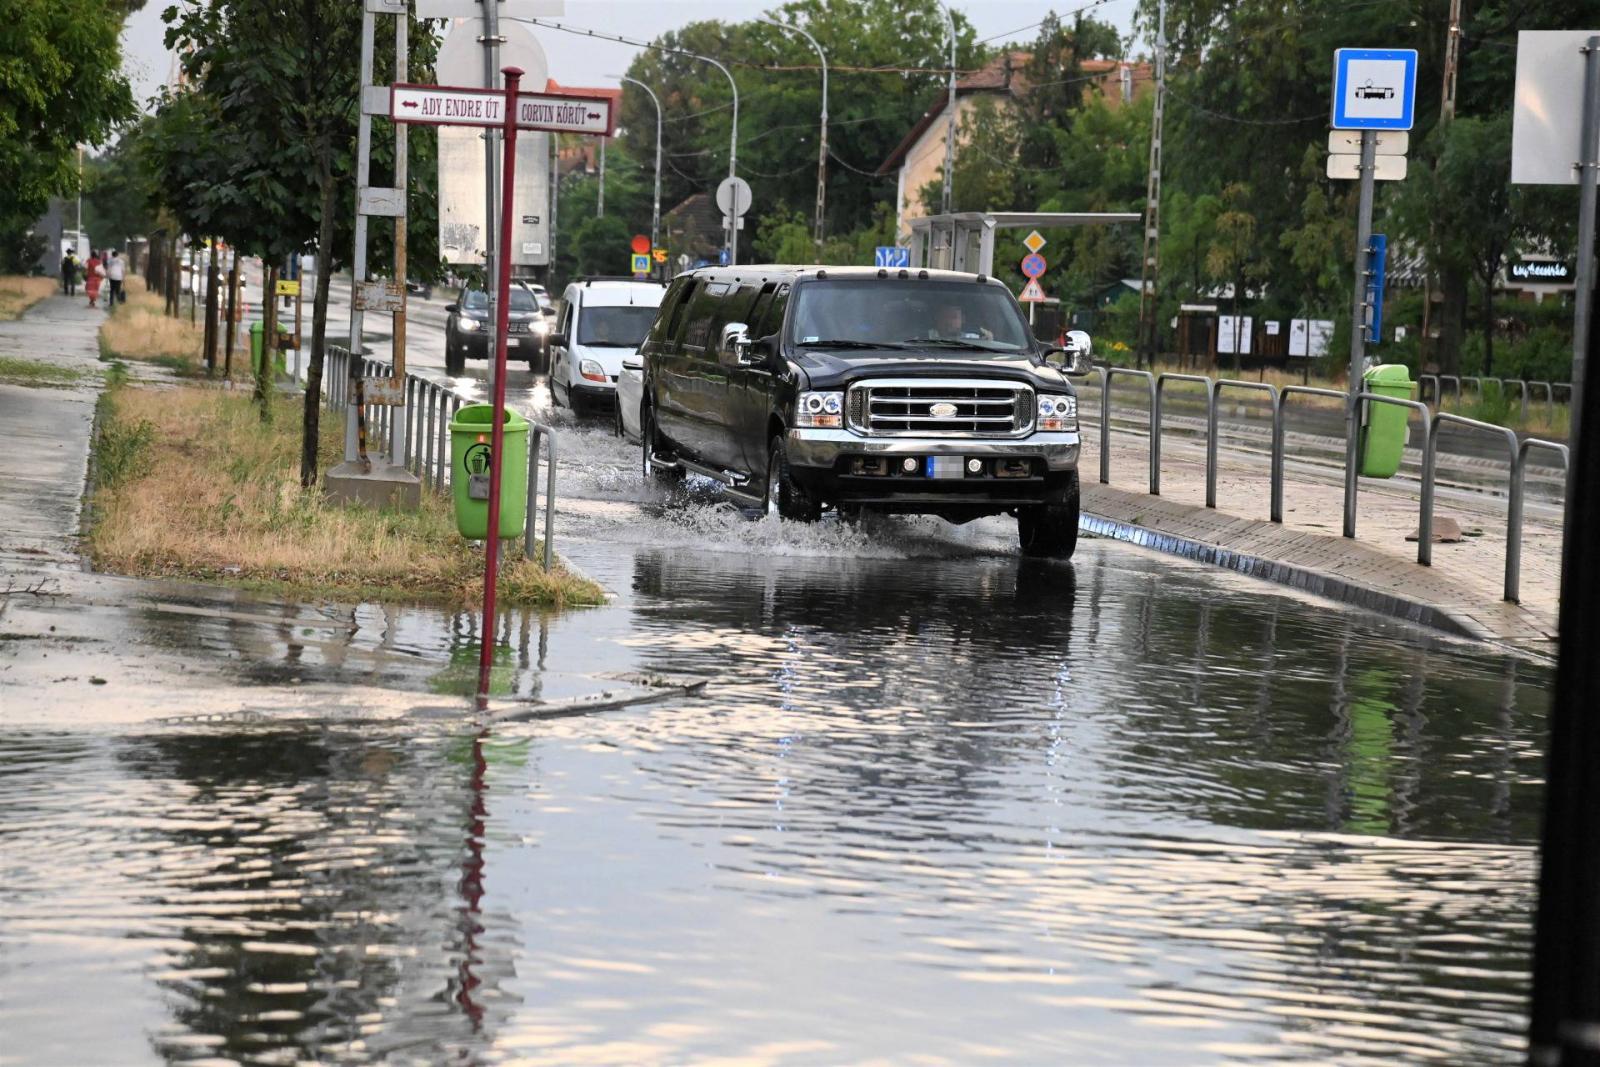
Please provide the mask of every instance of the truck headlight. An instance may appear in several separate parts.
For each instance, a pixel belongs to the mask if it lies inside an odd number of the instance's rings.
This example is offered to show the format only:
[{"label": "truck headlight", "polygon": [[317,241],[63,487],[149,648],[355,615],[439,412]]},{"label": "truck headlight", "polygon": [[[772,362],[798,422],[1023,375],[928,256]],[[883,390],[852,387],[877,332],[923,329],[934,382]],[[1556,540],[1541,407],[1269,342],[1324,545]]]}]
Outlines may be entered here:
[{"label": "truck headlight", "polygon": [[1038,420],[1037,429],[1041,431],[1068,431],[1076,428],[1077,409],[1075,396],[1041,394],[1038,398]]},{"label": "truck headlight", "polygon": [[599,362],[589,359],[585,359],[580,362],[579,369],[580,375],[586,380],[604,383],[607,379],[603,368]]},{"label": "truck headlight", "polygon": [[805,392],[800,394],[797,400],[795,425],[800,428],[840,428],[842,424],[843,394],[839,392]]}]

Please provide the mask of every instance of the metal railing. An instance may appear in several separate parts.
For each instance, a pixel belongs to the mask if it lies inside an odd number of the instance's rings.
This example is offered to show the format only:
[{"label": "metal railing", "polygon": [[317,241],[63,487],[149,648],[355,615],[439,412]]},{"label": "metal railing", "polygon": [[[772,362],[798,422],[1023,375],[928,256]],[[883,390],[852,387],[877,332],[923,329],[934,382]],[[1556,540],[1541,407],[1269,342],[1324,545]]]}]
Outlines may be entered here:
[{"label": "metal railing", "polygon": [[[1203,384],[1206,390],[1207,416],[1207,450],[1209,458],[1214,452],[1215,442],[1209,428],[1214,424],[1215,404],[1215,380],[1207,376],[1167,372],[1157,375],[1154,390],[1149,450],[1149,494],[1155,496],[1160,496],[1160,455],[1163,387],[1170,381]],[[1206,494],[1207,507],[1215,507],[1215,469],[1208,457]]]},{"label": "metal railing", "polygon": [[1520,421],[1525,424],[1529,420],[1530,402],[1534,399],[1534,387],[1543,387],[1544,403],[1548,418],[1553,422],[1555,415],[1555,392],[1558,387],[1567,389],[1570,396],[1570,383],[1554,383],[1549,381],[1481,376],[1465,376],[1434,374],[1418,375],[1418,398],[1443,410],[1446,397],[1444,383],[1453,383],[1456,409],[1460,409],[1464,402],[1463,387],[1465,383],[1473,383],[1479,402],[1485,399],[1485,383],[1495,383],[1502,397],[1515,385],[1518,394]]},{"label": "metal railing", "polygon": [[[399,435],[404,453],[397,463],[418,476],[425,488],[444,496],[451,492],[450,422],[464,405],[478,402],[445,384],[410,373],[405,386],[404,433]],[[546,570],[552,569],[556,487],[557,439],[553,428],[531,420],[526,460],[528,497],[524,530],[524,555],[531,560],[537,558],[535,533],[539,497],[537,476],[541,446],[546,454],[542,564]],[[325,406],[337,410],[350,402],[349,380],[352,358],[360,378],[391,378],[391,364],[364,356],[353,356],[345,347],[327,346],[322,390]],[[387,405],[373,405],[373,433],[388,441],[393,438],[395,408]]]},{"label": "metal railing", "polygon": [[[1149,494],[1159,496],[1164,384],[1171,380],[1205,385],[1205,443],[1206,508],[1215,508],[1220,435],[1218,397],[1225,389],[1248,389],[1267,393],[1271,409],[1270,488],[1269,521],[1283,523],[1288,400],[1294,396],[1312,396],[1349,402],[1348,392],[1292,384],[1278,389],[1269,383],[1212,378],[1205,376],[1098,366],[1092,369],[1100,385],[1100,483],[1110,484],[1112,384],[1118,376],[1142,379],[1149,389]],[[1421,463],[1417,563],[1431,566],[1433,513],[1437,482],[1438,446],[1441,425],[1460,426],[1500,437],[1506,442],[1509,467],[1506,559],[1503,588],[1505,601],[1519,602],[1522,535],[1526,472],[1530,452],[1542,448],[1559,456],[1564,471],[1570,462],[1569,450],[1564,444],[1535,438],[1521,439],[1515,430],[1434,409],[1421,400],[1361,392],[1355,397],[1363,424],[1371,404],[1389,404],[1419,414]],[[1427,375],[1437,398],[1442,382],[1454,382],[1459,403],[1462,378],[1446,375]],[[1523,382],[1523,399],[1526,404],[1528,385],[1545,384],[1547,400],[1554,394],[1550,383]],[[1469,377],[1481,397],[1485,379]],[[1504,390],[1505,380],[1488,378],[1499,385]]]}]

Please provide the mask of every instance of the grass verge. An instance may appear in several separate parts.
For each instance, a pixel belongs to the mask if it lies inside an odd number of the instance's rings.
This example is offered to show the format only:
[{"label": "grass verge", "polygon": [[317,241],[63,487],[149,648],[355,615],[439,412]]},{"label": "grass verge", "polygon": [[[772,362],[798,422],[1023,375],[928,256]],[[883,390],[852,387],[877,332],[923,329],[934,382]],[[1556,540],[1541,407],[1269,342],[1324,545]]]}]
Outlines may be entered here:
[{"label": "grass verge", "polygon": [[85,378],[84,372],[45,362],[0,355],[0,382],[17,384],[42,386],[71,384]]},{"label": "grass verge", "polygon": [[[482,598],[482,554],[457,534],[449,502],[426,492],[417,512],[337,507],[298,486],[299,400],[276,396],[273,421],[264,425],[248,395],[193,385],[174,388],[117,387],[106,404],[94,448],[97,479],[88,545],[96,568],[135,576],[198,579],[306,597],[472,605]],[[604,601],[600,587],[559,567],[550,572],[509,552],[500,576],[499,598],[506,604],[586,605]],[[324,415],[321,448],[325,468],[339,459],[343,432],[336,417]]]},{"label": "grass verge", "polygon": [[47,277],[17,276],[0,276],[0,321],[16,320],[32,305],[59,290],[60,284],[57,280]]},{"label": "grass verge", "polygon": [[181,377],[204,377],[203,350],[204,327],[201,323],[191,324],[186,317],[173,318],[165,315],[162,297],[145,289],[142,279],[130,274],[127,280],[127,301],[107,316],[99,331],[99,345],[102,360],[124,359],[156,364],[165,367]]}]

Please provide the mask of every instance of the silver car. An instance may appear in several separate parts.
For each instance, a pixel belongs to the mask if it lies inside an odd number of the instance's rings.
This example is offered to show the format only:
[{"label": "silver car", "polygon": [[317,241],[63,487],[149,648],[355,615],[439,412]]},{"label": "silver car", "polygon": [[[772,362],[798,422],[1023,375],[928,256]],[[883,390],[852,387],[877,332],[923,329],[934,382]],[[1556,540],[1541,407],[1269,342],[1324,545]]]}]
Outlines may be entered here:
[{"label": "silver car", "polygon": [[616,384],[616,434],[627,442],[636,444],[641,441],[640,418],[643,393],[643,357],[635,351],[625,357],[621,364],[621,371]]}]

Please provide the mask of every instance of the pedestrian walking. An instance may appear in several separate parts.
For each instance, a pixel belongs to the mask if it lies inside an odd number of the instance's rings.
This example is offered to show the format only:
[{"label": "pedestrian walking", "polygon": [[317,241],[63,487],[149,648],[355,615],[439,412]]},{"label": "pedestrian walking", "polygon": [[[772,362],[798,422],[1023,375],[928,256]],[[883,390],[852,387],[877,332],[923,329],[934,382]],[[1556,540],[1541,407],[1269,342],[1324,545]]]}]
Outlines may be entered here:
[{"label": "pedestrian walking", "polygon": [[69,250],[63,258],[61,266],[62,283],[66,294],[75,297],[81,264],[78,260],[74,252]]},{"label": "pedestrian walking", "polygon": [[110,288],[108,300],[108,310],[114,310],[115,306],[125,302],[126,298],[124,286],[126,263],[120,256],[119,252],[114,249],[110,253],[110,259],[105,265],[107,277]]},{"label": "pedestrian walking", "polygon": [[97,308],[100,288],[103,280],[106,276],[106,271],[99,252],[91,250],[91,255],[85,266],[85,288],[88,299],[88,306]]}]

